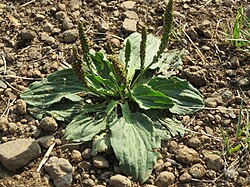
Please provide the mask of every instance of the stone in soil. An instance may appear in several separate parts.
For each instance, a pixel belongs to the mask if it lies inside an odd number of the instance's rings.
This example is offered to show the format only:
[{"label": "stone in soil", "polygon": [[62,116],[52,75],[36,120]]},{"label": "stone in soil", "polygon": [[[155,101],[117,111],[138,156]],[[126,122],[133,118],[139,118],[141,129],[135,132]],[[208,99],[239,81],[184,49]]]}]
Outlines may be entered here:
[{"label": "stone in soil", "polygon": [[73,162],[78,162],[82,161],[82,159],[81,152],[77,150],[73,150],[71,154],[71,158]]},{"label": "stone in soil", "polygon": [[21,115],[22,113],[22,115],[26,113],[27,109],[27,105],[25,101],[21,99],[19,99],[16,101],[17,109],[18,110]]},{"label": "stone in soil", "polygon": [[183,174],[179,176],[179,181],[183,183],[186,183],[191,181],[192,177],[188,172],[184,172]]},{"label": "stone in soil", "polygon": [[201,143],[200,139],[196,137],[194,137],[190,138],[187,142],[187,145],[192,148],[198,148],[201,144]]},{"label": "stone in soil", "polygon": [[86,148],[82,153],[82,157],[86,159],[90,159],[92,156],[92,149],[90,148]]},{"label": "stone in soil", "polygon": [[82,181],[82,185],[85,187],[94,187],[95,186],[95,182],[91,179],[85,179]]},{"label": "stone in soil", "polygon": [[55,140],[55,137],[52,135],[49,135],[41,137],[36,140],[42,147],[47,148],[51,145],[52,145]]},{"label": "stone in soil", "polygon": [[165,187],[170,185],[174,183],[175,181],[175,176],[172,172],[166,171],[164,171],[160,173],[156,179],[155,184],[159,187]]},{"label": "stone in soil", "polygon": [[159,172],[163,170],[165,166],[164,163],[165,162],[161,159],[157,160],[157,161],[154,166],[154,170]]},{"label": "stone in soil", "polygon": [[188,146],[182,145],[184,146],[178,146],[177,149],[173,150],[174,153],[177,161],[184,164],[188,164],[200,161],[199,156],[199,155],[194,149],[190,148],[186,147]]},{"label": "stone in soil", "polygon": [[189,170],[190,171],[188,171],[190,175],[194,178],[200,179],[204,177],[206,173],[206,170],[203,165],[202,165],[198,163],[198,164],[193,165]]},{"label": "stone in soil", "polygon": [[122,27],[124,31],[124,32],[129,33],[131,33],[136,32],[137,28],[137,21],[132,19],[125,18],[125,21],[124,19]]},{"label": "stone in soil", "polygon": [[126,177],[122,175],[118,174],[113,176],[110,178],[109,184],[113,187],[131,187],[132,185],[130,179],[129,179]]},{"label": "stone in soil", "polygon": [[55,121],[53,117],[46,117],[42,119],[40,123],[40,127],[45,130],[51,132],[55,132],[57,129],[58,125],[56,121]]},{"label": "stone in soil", "polygon": [[183,70],[181,74],[182,77],[187,79],[191,84],[199,88],[200,87],[205,86],[207,82],[206,77],[207,70],[198,66],[189,66],[189,67]]},{"label": "stone in soil", "polygon": [[127,18],[137,20],[139,19],[138,14],[136,12],[128,10],[129,11],[125,11],[123,14],[125,18]]},{"label": "stone in soil", "polygon": [[4,167],[8,170],[16,170],[24,166],[30,162],[31,161],[39,157],[41,153],[41,150],[39,145],[35,140],[31,139],[18,139],[14,141],[5,142],[7,143],[0,144],[0,161]]},{"label": "stone in soil", "polygon": [[133,9],[136,3],[135,1],[124,1],[121,5],[123,8],[128,9]]},{"label": "stone in soil", "polygon": [[69,161],[63,158],[59,158],[54,156],[50,158],[44,166],[45,169],[48,173],[52,179],[56,187],[66,187],[71,186],[72,178],[73,167],[72,166],[69,162]]},{"label": "stone in soil", "polygon": [[205,151],[203,151],[203,154],[206,165],[208,169],[211,169],[215,171],[218,171],[222,169],[224,165],[224,162],[222,158],[218,155],[211,153],[209,153]]},{"label": "stone in soil", "polygon": [[93,159],[93,165],[97,168],[108,168],[109,167],[109,163],[107,159],[104,157],[100,155],[96,155],[98,156],[94,156]]},{"label": "stone in soil", "polygon": [[72,43],[76,41],[78,37],[78,32],[76,30],[72,29],[70,30],[68,30],[63,33],[63,39],[65,43]]},{"label": "stone in soil", "polygon": [[22,30],[20,35],[22,40],[29,41],[31,41],[35,38],[36,34],[34,31],[23,29],[25,30]]}]

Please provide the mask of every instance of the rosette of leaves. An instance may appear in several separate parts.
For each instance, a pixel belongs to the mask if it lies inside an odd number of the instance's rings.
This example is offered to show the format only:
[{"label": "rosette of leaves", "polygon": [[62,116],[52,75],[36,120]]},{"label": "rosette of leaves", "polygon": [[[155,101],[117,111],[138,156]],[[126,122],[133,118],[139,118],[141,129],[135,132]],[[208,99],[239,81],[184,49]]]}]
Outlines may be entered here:
[{"label": "rosette of leaves", "polygon": [[88,40],[80,22],[79,25],[79,33],[81,44],[81,50],[74,48],[74,62],[71,69],[65,69],[53,73],[41,81],[33,83],[19,96],[26,101],[29,107],[29,111],[35,118],[40,119],[47,115],[51,116],[58,120],[68,124],[65,131],[65,138],[70,141],[79,142],[83,142],[92,141],[92,154],[94,155],[112,148],[121,168],[123,172],[142,183],[146,181],[150,175],[158,155],[156,151],[161,145],[161,140],[166,140],[172,136],[184,134],[182,123],[175,118],[176,115],[182,115],[191,114],[202,108],[204,104],[201,96],[198,90],[193,87],[188,81],[178,78],[175,73],[181,68],[181,56],[184,51],[177,51],[165,52],[172,23],[172,1],[168,2],[164,16],[163,37],[160,39],[146,32],[146,28],[143,28],[141,33],[133,33],[124,41],[124,47],[118,55],[105,55],[102,51],[97,52],[90,50]]}]

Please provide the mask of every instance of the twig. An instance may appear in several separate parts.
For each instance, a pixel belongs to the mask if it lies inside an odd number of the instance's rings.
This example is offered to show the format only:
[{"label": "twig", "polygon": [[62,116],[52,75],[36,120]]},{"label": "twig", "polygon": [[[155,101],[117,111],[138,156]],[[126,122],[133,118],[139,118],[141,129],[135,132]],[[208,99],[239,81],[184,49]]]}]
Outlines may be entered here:
[{"label": "twig", "polygon": [[71,146],[80,145],[84,143],[82,142],[78,142],[80,143],[75,143],[65,144],[61,146],[58,147],[61,148],[68,146]]},{"label": "twig", "polygon": [[185,32],[185,28],[187,24],[185,24],[183,28],[183,32],[190,42],[195,48],[197,53],[201,59],[203,63],[205,63],[206,65],[207,61],[206,59],[199,49],[194,43],[187,33]]},{"label": "twig", "polygon": [[24,7],[36,1],[34,0],[32,0],[28,2],[23,4],[24,5],[19,6],[21,7]]},{"label": "twig", "polygon": [[3,74],[6,74],[7,72],[7,65],[6,60],[4,56],[5,55],[2,55],[2,59],[4,64],[4,70]]},{"label": "twig", "polygon": [[12,75],[0,75],[0,78],[13,78],[27,80],[42,80],[42,78],[31,78],[18,76]]},{"label": "twig", "polygon": [[54,141],[52,145],[50,145],[50,146],[46,153],[45,154],[37,169],[37,172],[41,172],[40,171],[42,167],[46,162],[48,160],[49,156],[53,149],[56,143]]},{"label": "twig", "polygon": [[61,64],[60,62],[60,66],[64,68],[64,69],[71,68],[72,68],[72,66],[64,60],[64,62],[63,60]]},{"label": "twig", "polygon": [[7,119],[8,116],[10,107],[11,106],[12,106],[16,100],[16,97],[11,103],[9,98],[7,104],[7,106],[3,113],[2,114],[0,118],[1,119],[5,114]]},{"label": "twig", "polygon": [[17,89],[8,82],[5,80],[4,79],[4,83],[8,85],[8,86],[14,90],[19,93],[23,91]]}]

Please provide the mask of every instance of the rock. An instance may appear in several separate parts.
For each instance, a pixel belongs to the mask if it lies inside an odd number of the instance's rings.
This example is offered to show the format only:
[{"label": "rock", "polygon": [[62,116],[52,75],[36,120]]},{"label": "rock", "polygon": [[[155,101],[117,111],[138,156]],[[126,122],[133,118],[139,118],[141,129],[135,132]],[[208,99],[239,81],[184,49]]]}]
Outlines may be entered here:
[{"label": "rock", "polygon": [[66,13],[64,11],[60,11],[55,14],[56,19],[61,21],[67,17]]},{"label": "rock", "polygon": [[194,178],[200,179],[205,176],[206,172],[206,170],[203,165],[202,165],[198,163],[198,164],[193,165],[189,170],[190,171],[188,171],[190,175]]},{"label": "rock", "polygon": [[8,123],[8,126],[7,124],[8,128],[7,126],[8,130],[10,134],[14,134],[16,131],[18,127],[17,127],[16,123]]},{"label": "rock", "polygon": [[201,143],[200,139],[195,137],[193,137],[189,139],[187,143],[188,146],[192,148],[196,148],[200,147]]},{"label": "rock", "polygon": [[35,60],[41,58],[42,58],[42,54],[40,52],[36,51],[35,50],[37,49],[32,49],[32,51],[29,51],[28,55],[30,59],[34,59]]},{"label": "rock", "polygon": [[222,98],[222,100],[227,101],[231,100],[233,98],[233,94],[230,90],[226,89],[222,90],[220,91],[222,92],[219,92]]},{"label": "rock", "polygon": [[45,43],[47,43],[49,45],[53,45],[55,42],[55,38],[51,36],[49,36],[49,37],[45,39]]},{"label": "rock", "polygon": [[212,49],[208,46],[204,45],[201,47],[201,50],[206,51],[210,51]]},{"label": "rock", "polygon": [[82,181],[82,185],[85,187],[94,187],[95,186],[95,182],[91,179],[85,179]]},{"label": "rock", "polygon": [[156,179],[155,184],[159,187],[165,187],[170,185],[174,183],[175,181],[175,176],[172,172],[166,171],[164,171],[160,173]]},{"label": "rock", "polygon": [[218,171],[223,168],[224,164],[224,162],[222,158],[218,155],[206,152],[203,152],[204,159],[207,167],[207,169],[211,169],[215,171]]},{"label": "rock", "polygon": [[35,16],[35,20],[38,21],[43,21],[45,18],[45,16],[41,14],[36,14]]},{"label": "rock", "polygon": [[240,76],[242,77],[237,78],[237,82],[240,87],[245,87],[250,85],[250,81],[249,77],[244,77]]},{"label": "rock", "polygon": [[46,117],[42,119],[40,123],[40,127],[45,130],[51,132],[53,132],[57,130],[58,125],[56,121],[55,121],[53,117]]},{"label": "rock", "polygon": [[109,167],[109,163],[107,159],[104,157],[100,155],[96,155],[98,156],[94,156],[93,159],[93,165],[97,168],[108,168]]},{"label": "rock", "polygon": [[49,36],[49,34],[45,32],[42,32],[40,36],[40,37],[42,41],[46,41],[46,40]]},{"label": "rock", "polygon": [[16,101],[17,109],[19,112],[19,113],[23,115],[24,114],[26,114],[27,109],[27,105],[25,101],[21,99],[19,99]]},{"label": "rock", "polygon": [[82,157],[80,151],[76,150],[73,150],[71,154],[71,158],[73,161],[74,162],[78,162],[82,161]]},{"label": "rock", "polygon": [[182,163],[184,164],[188,164],[199,161],[199,155],[194,149],[190,148],[186,147],[188,146],[182,145],[184,146],[179,146],[175,151],[174,149],[175,156],[177,161]]},{"label": "rock", "polygon": [[116,38],[113,38],[109,40],[110,42],[111,47],[114,48],[119,48],[121,45],[120,40]]},{"label": "rock", "polygon": [[138,20],[139,18],[137,13],[133,11],[128,11],[130,10],[127,11],[126,10],[123,14],[125,18],[131,19]]},{"label": "rock", "polygon": [[212,36],[209,30],[206,29],[202,27],[195,27],[195,31],[197,32],[199,36],[204,38],[211,39],[212,37]]},{"label": "rock", "polygon": [[116,175],[111,177],[109,183],[111,186],[116,187],[131,187],[132,185],[130,180],[126,177],[119,174]]},{"label": "rock", "polygon": [[163,170],[165,166],[164,163],[165,162],[161,159],[157,160],[154,166],[154,170],[159,172]]},{"label": "rock", "polygon": [[181,74],[182,77],[187,79],[191,84],[199,88],[200,87],[205,86],[207,82],[206,78],[206,74],[207,70],[198,66],[189,66],[189,67],[183,70]]},{"label": "rock", "polygon": [[51,32],[53,29],[53,25],[51,23],[47,22],[43,25],[43,30],[46,32]]},{"label": "rock", "polygon": [[230,59],[230,63],[233,68],[237,68],[241,66],[240,65],[239,58],[236,56],[234,56]]},{"label": "rock", "polygon": [[92,156],[92,149],[90,148],[85,149],[82,153],[82,157],[86,159],[90,159]]},{"label": "rock", "polygon": [[63,33],[63,38],[64,42],[68,43],[72,43],[76,41],[78,37],[78,32],[76,30],[72,29],[73,30],[68,30]]},{"label": "rock", "polygon": [[109,25],[106,21],[102,20],[102,22],[101,20],[98,26],[98,31],[101,32],[107,32],[109,29]]},{"label": "rock", "polygon": [[67,18],[63,19],[62,23],[62,27],[64,30],[68,30],[73,28],[74,26],[71,20],[69,19],[71,18],[65,17]]},{"label": "rock", "polygon": [[132,33],[137,31],[137,21],[132,19],[125,18],[124,22],[123,23],[122,27],[124,31],[124,32],[128,33]]},{"label": "rock", "polygon": [[190,38],[194,41],[195,41],[200,38],[199,37],[199,36],[193,27],[191,27],[188,31],[187,29],[187,33]]},{"label": "rock", "polygon": [[232,70],[233,69],[230,69],[226,70],[226,72],[227,76],[231,78],[236,76],[236,71]]},{"label": "rock", "polygon": [[69,6],[72,12],[73,11],[78,10],[82,5],[82,1],[80,0],[70,0],[69,2]]},{"label": "rock", "polygon": [[31,41],[35,38],[36,34],[35,32],[30,30],[24,29],[23,31],[22,29],[20,36],[21,34],[21,39],[27,41]]},{"label": "rock", "polygon": [[128,9],[133,9],[136,3],[135,1],[124,1],[121,5],[123,8]]},{"label": "rock", "polygon": [[4,131],[3,132],[8,130],[7,124],[8,126],[8,121],[6,117],[2,117],[1,119],[0,117],[0,131]]},{"label": "rock", "polygon": [[45,169],[48,173],[52,179],[56,187],[66,187],[71,186],[72,178],[73,167],[72,166],[69,162],[69,161],[63,158],[58,158],[54,156],[50,158],[44,166]]},{"label": "rock", "polygon": [[188,172],[184,172],[181,176],[180,174],[179,181],[183,183],[190,182],[192,178],[190,174]]},{"label": "rock", "polygon": [[31,161],[39,157],[41,153],[41,150],[39,145],[35,140],[31,139],[18,139],[14,141],[5,142],[7,143],[0,144],[0,161],[4,167],[8,170],[15,170],[20,168],[24,166],[30,162]]},{"label": "rock", "polygon": [[203,101],[205,102],[205,106],[208,107],[214,108],[217,107],[217,102],[215,98],[207,98]]},{"label": "rock", "polygon": [[51,145],[52,145],[55,140],[55,137],[52,135],[49,135],[41,137],[36,140],[42,147],[47,148]]},{"label": "rock", "polygon": [[78,166],[80,168],[85,170],[89,170],[91,168],[91,164],[90,163],[86,161],[83,161],[79,163]]}]

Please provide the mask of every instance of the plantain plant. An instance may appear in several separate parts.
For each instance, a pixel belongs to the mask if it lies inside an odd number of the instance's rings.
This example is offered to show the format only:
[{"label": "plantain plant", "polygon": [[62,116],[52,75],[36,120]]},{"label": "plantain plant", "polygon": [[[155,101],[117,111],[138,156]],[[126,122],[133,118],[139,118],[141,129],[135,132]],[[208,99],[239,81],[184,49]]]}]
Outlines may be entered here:
[{"label": "plantain plant", "polygon": [[83,142],[92,141],[92,154],[94,155],[112,148],[122,170],[126,174],[143,183],[149,178],[158,155],[156,149],[161,147],[161,140],[166,140],[175,135],[183,135],[182,123],[175,118],[176,115],[182,115],[191,114],[202,108],[204,105],[202,97],[198,90],[193,87],[188,81],[179,78],[175,75],[181,67],[181,57],[184,51],[177,51],[165,52],[172,25],[172,0],[170,0],[166,7],[164,15],[163,34],[161,39],[147,33],[145,26],[140,33],[133,33],[125,40],[123,49],[116,55],[107,55],[100,51],[96,52],[90,49],[87,37],[80,22],[78,26],[81,45],[81,50],[77,47],[73,48],[74,60],[71,69],[65,69],[53,73],[41,81],[33,83],[19,96],[28,103],[30,113],[35,117],[39,119],[47,115],[51,116],[58,120],[68,124],[65,131],[65,138],[70,141],[79,142]]}]

